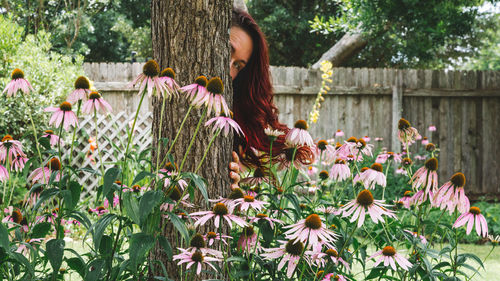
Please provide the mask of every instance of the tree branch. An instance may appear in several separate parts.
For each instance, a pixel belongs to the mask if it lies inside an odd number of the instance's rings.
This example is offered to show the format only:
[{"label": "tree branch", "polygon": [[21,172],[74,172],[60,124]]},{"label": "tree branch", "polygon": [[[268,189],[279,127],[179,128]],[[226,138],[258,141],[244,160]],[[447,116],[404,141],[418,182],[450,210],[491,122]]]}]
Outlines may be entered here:
[{"label": "tree branch", "polygon": [[366,46],[368,42],[361,33],[346,33],[337,43],[326,52],[322,56],[312,67],[312,69],[317,69],[320,67],[320,63],[325,60],[330,61],[334,67],[340,66],[345,62],[358,53]]}]

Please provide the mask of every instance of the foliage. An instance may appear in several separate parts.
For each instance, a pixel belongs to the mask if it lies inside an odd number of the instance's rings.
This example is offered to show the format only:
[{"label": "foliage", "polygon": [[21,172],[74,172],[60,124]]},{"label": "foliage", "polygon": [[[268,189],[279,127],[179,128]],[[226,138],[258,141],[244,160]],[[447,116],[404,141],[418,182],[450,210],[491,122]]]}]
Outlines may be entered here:
[{"label": "foliage", "polygon": [[123,61],[132,59],[131,55],[132,51],[138,52],[138,59],[148,58],[152,53],[152,47],[150,43],[150,0],[145,1],[139,0],[120,0],[116,1],[100,0],[82,1],[78,0],[58,1],[43,0],[39,1],[28,1],[14,0],[8,2],[4,10],[0,10],[0,13],[11,14],[16,22],[24,28],[23,37],[43,31],[53,34],[51,38],[52,48],[61,53],[76,55],[85,55],[85,61]]},{"label": "foliage", "polygon": [[[457,58],[473,56],[480,42],[477,38],[482,32],[475,27],[480,17],[478,10],[483,1],[477,0],[473,1],[465,0],[456,1],[446,0],[438,0],[426,1],[424,6],[420,1],[366,0],[341,0],[341,15],[319,14],[311,23],[312,30],[338,37],[339,33],[352,32],[363,32],[369,43],[354,60],[349,61],[348,66],[361,67],[437,68],[452,65]],[[330,18],[325,20],[324,15]]]},{"label": "foliage", "polygon": [[[0,277],[9,280],[61,280],[68,271],[85,280],[142,280],[147,279],[170,280],[163,263],[154,259],[153,250],[178,264],[178,280],[195,280],[202,270],[214,280],[307,280],[367,280],[374,279],[399,280],[447,280],[472,279],[465,270],[477,274],[483,266],[483,260],[471,253],[458,253],[458,244],[465,236],[465,227],[456,226],[461,217],[473,215],[480,219],[489,209],[495,217],[499,209],[469,207],[468,201],[452,197],[440,203],[452,181],[451,191],[460,191],[466,181],[458,175],[439,187],[436,172],[438,165],[436,146],[417,142],[418,132],[404,118],[399,121],[398,136],[404,148],[404,153],[390,153],[377,147],[366,137],[345,139],[338,133],[337,143],[322,141],[315,144],[306,129],[307,123],[301,119],[285,137],[289,147],[255,170],[241,173],[242,179],[234,190],[228,189],[226,198],[215,198],[208,192],[207,181],[197,175],[213,142],[223,129],[238,132],[238,125],[228,116],[216,116],[204,124],[215,123],[211,139],[194,171],[183,170],[186,157],[191,153],[189,144],[180,165],[169,152],[174,148],[176,140],[158,139],[155,151],[168,150],[164,159],[158,157],[152,165],[150,150],[138,151],[132,145],[135,120],[127,134],[126,142],[115,144],[109,153],[115,153],[118,162],[103,164],[99,144],[95,169],[69,165],[74,146],[40,140],[43,151],[16,171],[5,157],[0,157],[3,220],[0,224]],[[174,90],[185,91],[196,89],[186,103],[189,107],[220,107],[223,98],[210,91],[216,78],[210,80],[206,88],[194,83],[189,88],[173,89],[174,81],[158,77],[146,67],[136,82],[144,86],[147,81],[155,81],[151,94],[172,98],[184,98],[189,95],[174,95]],[[81,200],[82,185],[78,181],[81,173],[92,173],[101,183],[93,197]],[[71,232],[82,234],[88,251],[78,252],[67,246],[65,237]],[[18,204],[10,204],[12,191],[20,188],[19,182],[28,182],[31,188],[25,195],[26,200]],[[0,144],[0,156],[7,154],[7,150],[21,156],[22,147],[6,137]],[[298,150],[312,150],[315,162],[305,165],[294,160]],[[195,141],[200,126],[208,117],[204,108],[191,142]],[[168,223],[173,235],[168,237],[162,235],[161,223]],[[86,106],[96,102],[97,97],[95,92],[82,100]],[[199,103],[208,93],[218,105]],[[213,233],[198,233],[200,225],[213,227]],[[59,129],[59,136],[76,133],[79,128],[69,128],[67,132]],[[485,238],[485,230],[476,226],[473,232]],[[279,132],[266,130],[272,143]],[[139,93],[142,101],[148,91],[142,88]],[[95,127],[94,136],[99,141],[99,128]],[[134,119],[138,116],[142,105],[140,101]],[[387,260],[374,266],[372,260]],[[491,253],[499,242],[492,241]],[[93,117],[98,118],[98,111],[94,108]],[[354,265],[363,269],[354,273]]]},{"label": "foliage", "polygon": [[318,14],[339,15],[339,4],[335,1],[324,1],[320,0],[308,1],[301,1],[297,0],[287,1],[261,0],[249,0],[247,4],[249,12],[256,21],[265,35],[268,42],[270,53],[270,65],[305,66],[310,65],[320,58],[322,54],[328,50],[340,38],[340,34],[334,34],[331,36],[318,36],[317,33],[311,33],[307,21],[313,18]]},{"label": "foliage", "polygon": [[479,23],[477,28],[482,31],[481,42],[482,46],[478,49],[478,53],[467,61],[461,68],[467,69],[488,70],[500,70],[500,14],[494,14],[490,17],[487,17]]},{"label": "foliage", "polygon": [[47,114],[43,113],[43,109],[61,101],[73,88],[72,82],[83,73],[82,65],[83,57],[71,57],[51,51],[50,34],[42,31],[35,35],[28,35],[22,40],[23,29],[11,20],[0,15],[0,57],[4,58],[0,61],[0,87],[4,88],[9,81],[12,69],[17,68],[23,69],[27,78],[33,81],[32,85],[35,91],[24,99],[20,98],[14,99],[0,99],[0,135],[10,134],[17,138],[22,138],[31,150],[30,124],[28,120],[28,110],[32,112],[36,125],[40,129],[39,134],[44,130],[48,129],[47,125],[48,118]]}]

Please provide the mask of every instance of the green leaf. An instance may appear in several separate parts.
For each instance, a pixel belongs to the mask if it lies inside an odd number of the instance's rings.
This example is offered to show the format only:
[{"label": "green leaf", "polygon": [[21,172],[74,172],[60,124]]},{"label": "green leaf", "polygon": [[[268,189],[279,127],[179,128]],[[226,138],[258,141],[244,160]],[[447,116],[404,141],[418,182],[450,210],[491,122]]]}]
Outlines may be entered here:
[{"label": "green leaf", "polygon": [[114,214],[105,214],[91,227],[85,236],[90,232],[92,233],[93,237],[94,246],[96,250],[99,249],[100,244],[102,236],[104,235],[104,232],[107,227],[113,220],[117,218],[118,217]]},{"label": "green leaf", "polygon": [[46,244],[46,251],[45,253],[48,258],[54,272],[58,272],[62,263],[64,249],[65,245],[65,241],[62,239],[50,239]]},{"label": "green leaf", "polygon": [[3,223],[0,223],[0,247],[1,247],[7,251],[9,251],[9,240],[8,231],[7,229]]},{"label": "green leaf", "polygon": [[139,182],[143,179],[147,177],[152,177],[155,175],[151,173],[146,171],[142,171],[136,176],[135,177],[132,183],[132,186],[138,182]]},{"label": "green leaf", "polygon": [[102,280],[100,279],[99,279],[102,270],[105,264],[105,261],[101,259],[98,259],[93,261],[87,266],[85,278],[84,280],[87,281],[91,281]]},{"label": "green leaf", "polygon": [[72,181],[69,184],[69,189],[71,193],[72,204],[66,207],[70,210],[73,210],[79,202],[81,193],[81,186],[78,182]]},{"label": "green leaf", "polygon": [[142,225],[147,217],[157,205],[158,204],[162,201],[163,196],[163,192],[162,191],[158,191],[150,190],[145,193],[140,200],[139,205],[139,218]]},{"label": "green leaf", "polygon": [[113,184],[116,180],[118,176],[120,173],[120,169],[117,167],[111,167],[113,168],[109,168],[105,173],[104,178],[103,190],[102,192],[103,196],[106,196],[111,190]]},{"label": "green leaf", "polygon": [[192,173],[182,173],[182,177],[190,178],[191,180],[190,184],[193,183],[198,189],[204,198],[206,203],[208,204],[208,195],[206,187],[206,180],[196,174]]},{"label": "green leaf", "polygon": [[78,171],[83,171],[88,173],[97,175],[101,176],[100,172],[97,170],[95,170],[91,168],[85,167],[81,168],[79,168]]},{"label": "green leaf", "polygon": [[484,265],[480,258],[476,255],[471,253],[462,253],[464,254],[459,254],[458,257],[460,257],[469,258],[475,260],[484,270]]},{"label": "green leaf", "polygon": [[137,201],[132,192],[125,192],[127,193],[123,193],[123,196],[122,201],[125,212],[132,220],[132,221],[138,225],[140,225],[139,206]]},{"label": "green leaf", "polygon": [[82,259],[77,257],[73,257],[65,260],[66,263],[69,267],[70,268],[75,271],[83,278],[85,277],[85,263]]},{"label": "green leaf", "polygon": [[51,223],[47,222],[43,222],[36,224],[32,229],[32,233],[31,238],[44,238],[49,232],[51,228]]},{"label": "green leaf", "polygon": [[162,235],[159,235],[158,238],[159,243],[162,248],[166,254],[168,259],[168,260],[172,260],[173,252],[171,245],[166,237]]},{"label": "green leaf", "polygon": [[41,192],[38,200],[33,208],[34,212],[35,211],[39,208],[42,203],[56,195],[59,194],[60,190],[56,188],[52,188],[50,189],[46,189]]},{"label": "green leaf", "polygon": [[184,239],[186,241],[190,241],[188,231],[183,220],[182,220],[176,215],[170,212],[166,212],[174,226],[180,233]]},{"label": "green leaf", "polygon": [[108,235],[103,235],[99,246],[99,252],[102,256],[107,257],[111,255],[113,239]]},{"label": "green leaf", "polygon": [[[27,258],[23,255],[21,253],[13,252],[10,255],[11,257],[19,263],[22,264],[32,277],[34,277],[34,270],[31,264]],[[30,279],[27,280],[34,280],[34,278]]]},{"label": "green leaf", "polygon": [[130,243],[129,254],[131,262],[133,267],[133,271],[135,272],[137,268],[137,264],[141,262],[144,258],[145,259],[150,250],[152,249],[155,243],[155,240],[153,236],[145,233],[137,233],[132,235],[130,239]]}]

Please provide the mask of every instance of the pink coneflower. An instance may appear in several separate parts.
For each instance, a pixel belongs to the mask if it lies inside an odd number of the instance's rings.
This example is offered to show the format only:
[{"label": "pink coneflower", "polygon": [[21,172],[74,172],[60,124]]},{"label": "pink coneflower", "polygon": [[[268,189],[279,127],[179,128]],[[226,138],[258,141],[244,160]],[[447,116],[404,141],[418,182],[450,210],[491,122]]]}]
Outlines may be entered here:
[{"label": "pink coneflower", "polygon": [[210,202],[218,203],[222,203],[226,205],[229,209],[231,213],[234,208],[235,203],[235,200],[242,198],[246,195],[244,191],[241,188],[237,187],[233,189],[232,189],[228,196],[226,198],[219,196],[219,198],[217,199],[209,199]]},{"label": "pink coneflower", "polygon": [[249,221],[251,223],[257,223],[262,220],[264,220],[268,222],[272,230],[274,227],[274,223],[276,223],[283,224],[284,222],[278,219],[271,218],[265,214],[261,213],[258,213],[255,217],[251,217]]},{"label": "pink coneflower", "polygon": [[415,232],[409,231],[411,230],[403,230],[411,235],[415,238],[419,238],[422,244],[426,244],[427,243],[427,239],[423,235],[419,235]]},{"label": "pink coneflower", "polygon": [[345,135],[343,131],[339,129],[335,132],[335,137],[338,138],[336,137],[341,137]]},{"label": "pink coneflower", "polygon": [[422,141],[421,142],[422,145],[427,146],[425,145],[429,144],[429,141],[427,137],[423,137]]},{"label": "pink coneflower", "polygon": [[319,140],[316,146],[315,152],[316,156],[317,159],[321,159],[322,164],[321,162],[320,164],[326,165],[330,165],[331,164],[335,161],[337,153],[337,151],[334,146],[330,145],[327,141],[323,140]]},{"label": "pink coneflower", "polygon": [[167,192],[168,196],[173,202],[173,203],[166,202],[161,205],[160,208],[161,211],[168,211],[172,212],[178,201],[180,201],[179,204],[181,204],[185,207],[191,208],[195,206],[194,205],[188,201],[189,195],[189,194],[183,195],[185,196],[181,198],[182,194],[181,190],[176,186],[171,186],[173,187],[169,187]]},{"label": "pink coneflower", "polygon": [[358,220],[358,227],[362,226],[365,220],[366,213],[370,214],[370,217],[374,223],[383,222],[384,220],[382,215],[384,215],[395,218],[396,217],[393,211],[386,209],[390,205],[384,204],[382,200],[375,200],[371,192],[367,188],[358,194],[357,198],[351,201],[340,209],[343,211],[342,217],[347,217],[354,213],[350,221],[351,222]]},{"label": "pink coneflower", "polygon": [[160,70],[159,66],[155,60],[150,60],[144,64],[143,68],[143,72],[140,74],[132,81],[131,86],[134,87],[139,83],[139,96],[147,87],[148,95],[150,98],[156,90],[157,95],[163,96],[167,92],[167,87],[165,83],[159,78]]},{"label": "pink coneflower", "polygon": [[342,275],[338,275],[333,273],[329,273],[324,276],[324,278],[320,281],[349,281]]},{"label": "pink coneflower", "polygon": [[109,103],[105,101],[99,93],[95,91],[94,91],[89,94],[89,98],[83,105],[82,112],[88,114],[93,114],[95,110],[96,111],[99,112],[103,114],[107,114],[111,112],[112,108]]},{"label": "pink coneflower", "polygon": [[484,237],[488,236],[488,231],[487,222],[485,218],[481,213],[480,209],[477,207],[470,207],[469,211],[464,213],[459,216],[454,224],[453,223],[453,228],[457,228],[467,224],[466,235],[470,234],[475,223],[475,228],[478,235]]},{"label": "pink coneflower", "polygon": [[[419,206],[420,205],[427,200],[428,195],[424,190],[419,190],[412,196],[411,200],[411,204]],[[430,191],[429,195],[433,196],[432,195],[432,191]]]},{"label": "pink coneflower", "polygon": [[81,76],[76,79],[74,86],[75,90],[71,93],[68,96],[66,100],[72,104],[76,103],[78,101],[87,99],[87,95],[91,92],[90,89],[90,84],[89,80],[85,77]]},{"label": "pink coneflower", "polygon": [[56,157],[52,157],[49,161],[45,167],[40,167],[36,169],[28,176],[28,180],[34,183],[39,182],[37,181],[42,180],[42,183],[46,184],[49,180],[51,177],[52,173],[57,173],[55,177],[55,181],[59,181],[61,175],[60,171],[62,168],[60,160]]},{"label": "pink coneflower", "polygon": [[308,126],[306,121],[303,120],[299,120],[295,123],[294,128],[290,129],[285,138],[286,143],[291,146],[303,146],[303,145],[311,147],[314,146],[314,143],[311,136],[307,130]]},{"label": "pink coneflower", "polygon": [[15,159],[14,158],[11,164],[11,167],[14,171],[19,172],[21,172],[23,169],[25,165],[29,158],[18,155]]},{"label": "pink coneflower", "polygon": [[246,226],[248,227],[244,227],[239,239],[238,238],[237,244],[238,250],[243,250],[247,252],[251,252],[254,248],[258,251],[259,251],[260,246],[255,244],[259,244],[257,238],[257,234],[254,229],[253,226]]},{"label": "pink coneflower", "polygon": [[413,203],[412,196],[413,196],[413,192],[408,190],[409,191],[405,191],[403,197],[400,199],[394,201],[401,203],[406,209],[410,209],[410,207]]},{"label": "pink coneflower", "polygon": [[208,81],[206,77],[204,76],[200,76],[196,78],[194,83],[186,86],[181,87],[179,90],[186,93],[188,95],[188,99],[192,101],[195,100],[203,100],[208,93],[208,91],[206,88]]},{"label": "pink coneflower", "polygon": [[62,146],[64,145],[64,141],[58,136],[56,134],[55,135],[53,130],[46,130],[44,135],[41,136],[47,138],[48,138],[51,146],[57,146],[60,141],[60,145]]},{"label": "pink coneflower", "polygon": [[4,209],[4,213],[9,214],[2,219],[2,223],[14,223],[18,225],[21,225],[21,229],[25,232],[28,232],[28,227],[26,219],[23,216],[20,210],[16,208],[15,210],[12,206],[8,206],[10,207]]},{"label": "pink coneflower", "polygon": [[50,120],[49,121],[49,125],[55,124],[54,125],[54,126],[59,127],[64,120],[63,127],[67,132],[68,130],[70,125],[77,127],[78,123],[78,120],[76,114],[72,111],[72,107],[70,103],[66,101],[62,103],[61,103],[59,107],[49,107],[44,110],[46,112],[54,112]]},{"label": "pink coneflower", "polygon": [[383,139],[382,137],[376,137],[375,140],[376,142],[380,142],[384,140]]},{"label": "pink coneflower", "polygon": [[216,240],[221,241],[225,244],[227,245],[228,244],[225,239],[232,239],[232,237],[231,236],[223,235],[211,231],[204,235],[205,242],[206,241],[210,247],[211,247]]},{"label": "pink coneflower", "polygon": [[415,128],[411,127],[410,123],[405,119],[401,118],[398,123],[398,137],[399,139],[406,148],[407,143],[408,144],[414,143],[418,136],[419,138],[420,136],[418,132]]},{"label": "pink coneflower", "polygon": [[370,259],[375,258],[379,256],[381,256],[382,257],[378,258],[373,266],[375,267],[377,266],[382,262],[384,262],[384,266],[386,266],[386,267],[390,265],[392,269],[396,271],[397,270],[396,265],[396,263],[402,268],[405,270],[409,270],[409,269],[412,265],[407,259],[397,253],[394,247],[390,246],[386,246],[381,250],[377,252],[368,259]]},{"label": "pink coneflower", "polygon": [[397,163],[401,163],[402,159],[400,154],[392,152],[384,152],[380,154],[379,154],[374,162],[383,164],[384,163],[388,160],[392,160]]},{"label": "pink coneflower", "polygon": [[223,258],[222,252],[219,251],[214,249],[208,248],[206,246],[206,242],[204,236],[198,233],[197,233],[192,236],[190,241],[189,244],[190,247],[186,250],[192,253],[199,251],[203,254],[206,255],[211,255],[217,258]]},{"label": "pink coneflower", "polygon": [[456,209],[461,213],[465,213],[470,208],[470,204],[469,200],[465,194],[464,187],[466,180],[465,175],[459,172],[454,174],[449,181],[444,184],[439,189],[434,195],[433,201],[433,205],[442,209],[447,208],[450,214]]},{"label": "pink coneflower", "polygon": [[99,206],[93,209],[91,208],[88,209],[89,213],[95,213],[99,216],[101,216],[101,215],[109,212],[109,211],[106,207],[102,206]]},{"label": "pink coneflower", "polygon": [[281,270],[285,265],[288,261],[287,272],[287,277],[291,278],[300,259],[305,246],[302,242],[293,240],[285,241],[278,240],[281,244],[279,248],[272,248],[268,249],[264,248],[262,250],[266,252],[261,254],[261,256],[269,260],[275,260],[282,257],[277,269]]},{"label": "pink coneflower", "polygon": [[9,179],[9,174],[7,170],[4,166],[0,165],[0,182],[4,182]]},{"label": "pink coneflower", "polygon": [[436,131],[437,130],[435,126],[433,125],[432,125],[428,127],[428,130],[432,132]]},{"label": "pink coneflower", "polygon": [[416,171],[412,178],[413,184],[413,188],[418,189],[421,185],[425,191],[426,196],[429,195],[429,191],[436,192],[438,183],[437,178],[438,160],[435,158],[429,158],[421,168]]},{"label": "pink coneflower", "polygon": [[346,180],[349,176],[350,178],[351,173],[348,165],[347,165],[345,160],[339,158],[335,160],[335,164],[332,167],[330,171],[330,176],[333,180],[337,181],[341,181]]},{"label": "pink coneflower", "polygon": [[202,211],[189,214],[193,217],[197,217],[194,226],[196,227],[205,223],[212,218],[215,218],[214,224],[217,229],[221,223],[221,221],[225,220],[231,228],[234,221],[238,226],[243,227],[248,225],[244,220],[239,217],[235,215],[230,214],[227,206],[223,203],[216,203],[211,211]]},{"label": "pink coneflower", "polygon": [[[316,244],[312,245],[312,250],[306,252],[311,258],[311,263],[315,264],[319,266],[325,267],[328,261],[333,262],[337,266],[339,262],[350,272],[350,268],[349,264],[340,257],[336,249],[329,245],[318,243]],[[326,250],[323,251],[323,246],[327,245]]]},{"label": "pink coneflower", "polygon": [[242,198],[241,198],[234,200],[234,207],[239,206],[241,211],[245,211],[251,208],[255,210],[260,212],[264,206],[268,204],[268,203],[264,201],[260,201],[255,199],[254,196],[246,195]]},{"label": "pink coneflower", "polygon": [[365,136],[360,139],[362,139],[366,142],[370,142],[371,138],[367,136]]},{"label": "pink coneflower", "polygon": [[319,215],[315,214],[311,214],[305,219],[300,220],[298,223],[282,227],[288,230],[284,233],[287,239],[300,241],[301,242],[309,241],[309,244],[314,245],[320,241],[327,242],[332,242],[336,241],[337,235],[332,231],[325,227],[325,225]]},{"label": "pink coneflower", "polygon": [[385,187],[386,185],[386,177],[383,172],[383,168],[381,164],[377,163],[373,163],[370,168],[360,174],[359,179],[359,181],[363,182],[365,188],[375,189],[375,184],[381,185],[379,186]]},{"label": "pink coneflower", "polygon": [[220,262],[221,259],[205,255],[200,251],[196,251],[193,253],[187,250],[181,248],[177,248],[181,251],[181,253],[173,256],[173,260],[179,260],[178,265],[181,265],[187,262],[186,269],[188,269],[194,265],[196,268],[196,274],[198,275],[201,273],[202,265],[203,264],[209,265],[211,267],[216,271],[218,270],[209,262]]},{"label": "pink coneflower", "polygon": [[214,127],[213,125],[212,132],[213,132],[217,130],[221,130],[221,131],[225,137],[227,137],[230,131],[234,131],[235,133],[239,135],[244,136],[244,134],[239,125],[234,120],[229,117],[222,116],[218,116],[213,118],[212,118],[205,123],[205,126],[208,126],[215,122]]},{"label": "pink coneflower", "polygon": [[[198,108],[202,106],[207,106],[207,115],[211,115],[210,114],[213,109],[217,116],[220,116],[222,112],[224,116],[230,116],[230,111],[225,100],[222,95],[224,88],[222,81],[219,77],[214,77],[209,80],[206,84],[206,91],[202,91],[198,90],[195,96],[191,100],[191,105]],[[203,78],[197,77],[196,84],[200,83],[202,84],[207,80],[202,79],[205,78],[202,76]]]},{"label": "pink coneflower", "polygon": [[356,155],[360,155],[363,154],[369,156],[373,156],[372,152],[373,146],[372,144],[367,144],[365,140],[362,138],[359,139],[358,138],[356,143],[352,148],[352,154]]},{"label": "pink coneflower", "polygon": [[175,71],[171,68],[165,68],[160,74],[160,80],[167,86],[166,91],[167,92],[169,97],[178,95],[177,94],[177,90],[178,91],[180,87],[176,81],[175,80]]},{"label": "pink coneflower", "polygon": [[7,97],[15,96],[15,95],[20,89],[24,94],[28,94],[30,91],[34,91],[34,90],[28,81],[24,79],[24,72],[17,68],[12,71],[11,76],[11,80],[3,91],[2,93],[8,92],[7,93]]},{"label": "pink coneflower", "polygon": [[22,146],[21,142],[13,139],[11,135],[5,135],[0,143],[0,163],[5,163],[8,157],[9,162],[12,162],[18,156],[26,157],[26,155],[22,150]]}]

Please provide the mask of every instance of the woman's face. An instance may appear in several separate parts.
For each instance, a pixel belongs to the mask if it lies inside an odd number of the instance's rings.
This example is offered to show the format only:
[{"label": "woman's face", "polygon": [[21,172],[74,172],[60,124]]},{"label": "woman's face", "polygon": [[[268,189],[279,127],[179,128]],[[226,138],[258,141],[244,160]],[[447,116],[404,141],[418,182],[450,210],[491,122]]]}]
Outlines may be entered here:
[{"label": "woman's face", "polygon": [[251,56],[253,49],[253,43],[251,38],[244,30],[237,26],[233,26],[230,30],[231,57],[230,72],[233,81],[238,73],[245,67],[249,60]]}]

